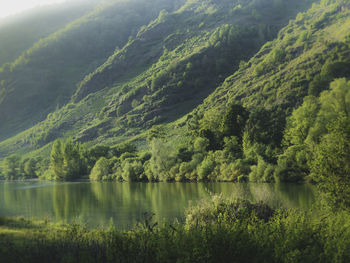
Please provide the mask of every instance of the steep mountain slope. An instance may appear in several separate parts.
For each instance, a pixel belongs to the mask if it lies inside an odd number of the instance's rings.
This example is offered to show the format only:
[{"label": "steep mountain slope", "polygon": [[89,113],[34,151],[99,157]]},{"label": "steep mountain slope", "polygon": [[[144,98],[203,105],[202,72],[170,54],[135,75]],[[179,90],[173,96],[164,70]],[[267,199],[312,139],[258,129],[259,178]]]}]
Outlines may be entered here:
[{"label": "steep mountain slope", "polygon": [[[277,39],[264,45],[260,51],[247,63],[241,63],[239,70],[229,78],[206,99],[204,103],[179,123],[172,125],[173,145],[178,134],[187,134],[188,142],[194,143],[181,152],[192,152],[192,158],[182,159],[180,153],[169,164],[167,170],[176,172],[164,176],[169,180],[226,180],[230,181],[245,180],[265,182],[282,181],[294,182],[306,180],[331,181],[333,175],[341,177],[348,174],[346,163],[349,157],[346,146],[349,135],[348,125],[349,121],[348,101],[350,69],[350,1],[323,1],[318,5],[314,5],[308,12],[301,14],[286,27],[281,30]],[[324,177],[320,179],[319,175],[321,170]],[[199,144],[204,147],[198,149]]]},{"label": "steep mountain slope", "polygon": [[304,1],[297,1],[291,4],[283,1],[278,3],[271,1],[235,1],[189,1],[179,10],[171,14],[162,13],[158,19],[138,33],[137,38],[113,56],[95,72],[90,75],[79,85],[79,89],[74,98],[78,101],[90,93],[113,84],[119,80],[128,67],[142,68],[143,65],[154,64],[140,76],[138,80],[129,83],[128,87],[124,86],[122,92],[117,93],[114,99],[106,109],[108,116],[118,116],[128,114],[129,118],[128,123],[135,127],[149,127],[154,123],[171,121],[193,109],[197,105],[221,83],[226,77],[237,69],[240,61],[247,59],[265,42],[273,37],[282,25],[299,10],[307,5]]},{"label": "steep mountain slope", "polygon": [[92,10],[97,3],[97,0],[80,1],[76,0],[74,1],[50,6],[46,6],[29,10],[19,14],[0,19],[0,66],[13,61],[18,57],[26,50],[30,48],[33,44],[42,38],[44,38],[58,30],[62,27]]},{"label": "steep mountain slope", "polygon": [[8,137],[15,133],[31,126],[46,117],[49,112],[66,103],[75,91],[77,83],[86,75],[107,59],[118,46],[124,46],[128,41],[129,37],[135,35],[141,25],[147,24],[159,14],[160,10],[165,9],[170,11],[177,6],[178,1],[162,0],[144,1],[136,0],[128,1],[108,1],[98,7],[93,11],[73,22],[46,38],[42,39],[25,52],[12,63],[6,65],[0,69],[0,138]]},{"label": "steep mountain slope", "polygon": [[123,48],[119,49],[96,70],[85,77],[79,85],[72,102],[49,116],[44,122],[2,144],[3,152],[8,150],[7,144],[17,145],[10,150],[30,146],[27,150],[40,147],[59,137],[74,136],[77,140],[110,143],[115,143],[131,137],[158,123],[170,122],[192,110],[228,76],[238,68],[240,61],[249,59],[263,43],[277,35],[278,30],[299,12],[309,6],[310,1],[251,1],[206,1],[188,1],[180,8],[174,12],[162,11],[157,19],[141,29]]},{"label": "steep mountain slope", "polygon": [[350,77],[350,2],[342,1],[322,1],[320,5],[316,5],[307,12],[299,15],[284,28],[280,32],[276,40],[266,43],[262,48],[249,62],[242,64],[239,70],[232,76],[226,79],[224,83],[209,97],[201,107],[200,111],[212,108],[222,108],[233,101],[241,103],[250,108],[260,106],[269,109],[279,108],[285,110],[287,115],[296,107],[302,103],[303,97],[309,94],[317,96],[324,90],[329,88],[329,83],[335,78]]}]

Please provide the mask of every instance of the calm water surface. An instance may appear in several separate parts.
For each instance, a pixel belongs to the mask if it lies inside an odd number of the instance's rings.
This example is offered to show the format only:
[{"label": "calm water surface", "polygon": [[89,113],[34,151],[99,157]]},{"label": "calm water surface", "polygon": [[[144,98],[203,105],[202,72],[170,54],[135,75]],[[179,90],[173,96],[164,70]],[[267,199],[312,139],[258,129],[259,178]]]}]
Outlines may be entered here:
[{"label": "calm water surface", "polygon": [[112,219],[117,227],[125,229],[129,228],[139,221],[143,221],[145,212],[155,212],[155,220],[161,221],[166,220],[182,219],[186,208],[193,202],[203,199],[210,198],[211,193],[217,194],[221,193],[225,196],[247,198],[253,201],[263,200],[274,207],[282,207],[307,209],[312,206],[314,199],[314,189],[311,185],[281,184],[233,183],[144,183],[85,182],[65,183],[41,182],[37,181],[31,182],[8,182],[0,181],[0,216],[22,216],[26,218],[35,218],[42,219],[47,217],[56,222],[68,222],[77,221],[86,223],[90,226],[107,226]]}]

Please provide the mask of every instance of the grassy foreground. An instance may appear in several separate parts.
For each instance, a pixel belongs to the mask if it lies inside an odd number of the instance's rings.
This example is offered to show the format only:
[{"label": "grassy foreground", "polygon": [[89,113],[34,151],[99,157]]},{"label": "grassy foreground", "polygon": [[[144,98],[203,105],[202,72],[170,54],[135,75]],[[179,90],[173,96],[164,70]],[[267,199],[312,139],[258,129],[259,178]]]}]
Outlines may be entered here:
[{"label": "grassy foreground", "polygon": [[47,222],[37,222],[20,219],[0,218],[0,262],[52,262],[156,262],[305,262],[350,262],[350,215],[344,212],[335,213],[321,212],[316,216],[310,212],[302,212],[293,210],[283,211],[274,211],[262,203],[254,204],[244,201],[229,201],[215,196],[210,202],[204,202],[188,210],[186,214],[186,223],[181,223],[158,225],[148,220],[127,232],[118,231],[112,225],[107,229],[97,229],[89,230],[82,225],[77,224],[69,225],[60,225]]}]

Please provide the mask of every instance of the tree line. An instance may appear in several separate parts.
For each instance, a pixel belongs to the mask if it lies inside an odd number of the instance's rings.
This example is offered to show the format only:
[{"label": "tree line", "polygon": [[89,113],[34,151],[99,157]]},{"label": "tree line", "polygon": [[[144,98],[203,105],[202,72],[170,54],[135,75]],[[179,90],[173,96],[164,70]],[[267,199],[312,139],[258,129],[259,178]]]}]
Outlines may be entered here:
[{"label": "tree line", "polygon": [[350,196],[349,174],[350,116],[350,81],[344,78],[334,80],[330,85],[330,89],[322,92],[319,97],[311,95],[305,97],[302,105],[294,110],[287,119],[279,109],[269,110],[262,108],[248,109],[236,103],[230,103],[226,108],[224,114],[220,115],[217,109],[210,109],[201,116],[195,112],[188,116],[187,131],[191,136],[190,142],[184,147],[175,146],[173,141],[166,138],[168,134],[164,126],[160,125],[150,129],[147,136],[148,150],[139,152],[134,145],[127,143],[116,146],[97,145],[91,148],[72,140],[56,140],[52,147],[49,163],[45,165],[43,160],[30,158],[21,160],[17,155],[11,155],[2,161],[2,176],[6,179],[25,179],[37,177],[48,179],[70,181],[88,177],[92,180],[139,181],[155,182],[160,181],[230,181],[275,182],[299,182],[308,181],[317,183],[326,194],[325,198],[339,207],[349,206],[346,196]]}]

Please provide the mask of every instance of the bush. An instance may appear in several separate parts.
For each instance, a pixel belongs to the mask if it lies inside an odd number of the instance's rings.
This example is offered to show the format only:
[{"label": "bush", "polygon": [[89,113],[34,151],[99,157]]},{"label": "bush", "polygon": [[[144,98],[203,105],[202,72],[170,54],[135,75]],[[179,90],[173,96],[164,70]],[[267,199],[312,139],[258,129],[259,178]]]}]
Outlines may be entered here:
[{"label": "bush", "polygon": [[90,180],[95,181],[100,181],[105,177],[106,177],[110,174],[111,170],[110,168],[110,164],[109,160],[104,157],[101,157],[96,163],[91,172],[89,176]]},{"label": "bush", "polygon": [[143,178],[142,176],[144,172],[144,170],[143,166],[141,162],[136,160],[126,160],[122,162],[122,176],[125,181],[130,182],[135,181],[139,181]]},{"label": "bush", "polygon": [[265,204],[259,203],[254,204],[244,200],[234,200],[226,199],[221,196],[214,196],[208,201],[202,201],[196,206],[189,207],[189,208],[186,212],[186,224],[185,222],[187,228],[198,227],[205,227],[212,224],[217,224],[220,219],[227,223],[231,223],[236,220],[241,220],[248,219],[254,216],[257,218],[266,222],[273,216],[274,210]]},{"label": "bush", "polygon": [[220,171],[218,176],[218,180],[221,181],[237,181],[239,176],[241,175],[241,173],[239,169],[237,167],[235,163],[231,163],[227,164],[225,163],[220,166]]},{"label": "bush", "polygon": [[263,182],[264,173],[266,169],[268,164],[260,157],[258,160],[258,164],[251,167],[251,172],[249,175],[249,181],[254,182]]},{"label": "bush", "polygon": [[310,171],[306,162],[306,154],[302,154],[306,151],[304,146],[291,146],[281,155],[279,156],[276,169],[275,170],[274,175],[276,182],[298,182],[303,181]]},{"label": "bush", "polygon": [[201,181],[206,180],[207,180],[213,170],[214,170],[215,166],[215,161],[210,157],[212,156],[207,156],[198,167],[197,169],[198,173],[198,177],[197,180]]}]

